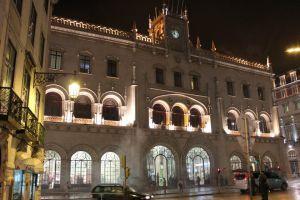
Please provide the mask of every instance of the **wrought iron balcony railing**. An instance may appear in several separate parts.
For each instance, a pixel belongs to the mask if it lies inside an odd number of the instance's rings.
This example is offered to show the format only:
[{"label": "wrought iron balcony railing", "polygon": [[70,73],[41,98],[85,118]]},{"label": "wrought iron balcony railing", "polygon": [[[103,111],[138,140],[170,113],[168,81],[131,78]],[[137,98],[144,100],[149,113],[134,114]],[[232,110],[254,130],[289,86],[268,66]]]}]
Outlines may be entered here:
[{"label": "wrought iron balcony railing", "polygon": [[38,139],[39,145],[44,146],[45,134],[45,130],[44,126],[40,123],[38,123]]},{"label": "wrought iron balcony railing", "polygon": [[21,125],[22,117],[22,106],[23,102],[13,90],[12,88],[6,87],[0,87],[0,120],[5,121],[9,121],[15,123],[17,123],[17,125]]},{"label": "wrought iron balcony railing", "polygon": [[22,110],[23,110],[22,115],[22,124],[23,122],[26,138],[27,140],[32,141],[37,141],[38,139],[38,120],[36,116],[33,113],[28,107],[23,107]]}]

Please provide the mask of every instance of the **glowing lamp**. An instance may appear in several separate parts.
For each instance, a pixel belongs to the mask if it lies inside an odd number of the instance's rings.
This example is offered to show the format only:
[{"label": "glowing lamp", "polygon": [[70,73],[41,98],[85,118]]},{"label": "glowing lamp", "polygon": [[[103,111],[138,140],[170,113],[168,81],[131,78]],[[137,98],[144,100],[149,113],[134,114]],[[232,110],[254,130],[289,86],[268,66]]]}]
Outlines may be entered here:
[{"label": "glowing lamp", "polygon": [[74,82],[70,84],[69,87],[69,97],[72,99],[76,99],[78,97],[80,89],[80,85],[76,82]]},{"label": "glowing lamp", "polygon": [[292,54],[300,53],[300,47],[298,46],[296,47],[290,48],[286,50],[287,53]]}]

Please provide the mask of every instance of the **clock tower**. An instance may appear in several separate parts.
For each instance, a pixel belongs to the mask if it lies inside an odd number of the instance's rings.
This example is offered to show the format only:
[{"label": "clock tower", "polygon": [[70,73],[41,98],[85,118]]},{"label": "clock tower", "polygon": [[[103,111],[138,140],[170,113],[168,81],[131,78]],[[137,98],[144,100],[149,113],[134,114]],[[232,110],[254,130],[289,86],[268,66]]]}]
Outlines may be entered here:
[{"label": "clock tower", "polygon": [[185,10],[183,13],[179,14],[170,12],[168,8],[164,5],[162,11],[159,16],[158,16],[154,19],[153,20],[149,18],[149,34],[151,38],[155,41],[156,40],[163,40],[165,43],[167,49],[180,52],[186,52],[188,48],[189,40],[189,35],[187,11]]}]

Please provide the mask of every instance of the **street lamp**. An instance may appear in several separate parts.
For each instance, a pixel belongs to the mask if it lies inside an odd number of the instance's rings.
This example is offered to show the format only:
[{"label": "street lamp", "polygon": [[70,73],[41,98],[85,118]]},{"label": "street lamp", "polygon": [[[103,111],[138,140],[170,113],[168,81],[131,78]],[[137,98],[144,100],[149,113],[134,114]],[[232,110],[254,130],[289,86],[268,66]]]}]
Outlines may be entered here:
[{"label": "street lamp", "polygon": [[[67,76],[70,75],[75,77],[77,74],[77,72],[75,70],[74,73],[57,73],[39,72],[35,72],[34,77],[34,86],[37,86],[44,85],[47,83],[51,83],[55,82],[56,79],[63,76]],[[69,96],[71,99],[75,99],[78,97],[80,89],[80,84],[73,78],[70,83],[69,88]]]},{"label": "street lamp", "polygon": [[300,46],[295,46],[297,47],[292,47],[287,49],[286,52],[289,54],[296,54],[300,53]]}]

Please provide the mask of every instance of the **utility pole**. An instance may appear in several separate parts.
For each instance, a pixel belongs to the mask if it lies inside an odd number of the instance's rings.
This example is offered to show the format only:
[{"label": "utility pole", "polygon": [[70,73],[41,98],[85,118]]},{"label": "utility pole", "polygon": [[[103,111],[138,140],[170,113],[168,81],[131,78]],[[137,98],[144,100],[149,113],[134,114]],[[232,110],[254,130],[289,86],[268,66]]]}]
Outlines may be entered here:
[{"label": "utility pole", "polygon": [[123,155],[121,157],[121,168],[123,168],[124,172],[124,184],[123,182],[124,186],[124,189],[126,189],[127,185],[127,179],[129,178],[130,174],[130,169],[128,166],[127,168],[126,157],[127,156]]}]

